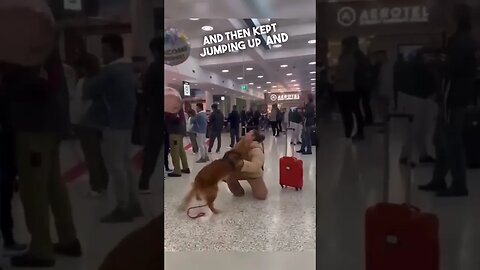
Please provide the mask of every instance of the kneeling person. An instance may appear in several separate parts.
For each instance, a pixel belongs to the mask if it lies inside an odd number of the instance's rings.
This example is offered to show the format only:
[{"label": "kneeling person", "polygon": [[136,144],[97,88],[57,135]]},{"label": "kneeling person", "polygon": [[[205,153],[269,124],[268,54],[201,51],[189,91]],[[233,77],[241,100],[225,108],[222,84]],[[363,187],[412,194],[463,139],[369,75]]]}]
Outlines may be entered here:
[{"label": "kneeling person", "polygon": [[[244,180],[250,184],[253,195],[256,199],[265,200],[267,196],[268,192],[266,185],[263,178],[263,167],[265,159],[263,145],[262,143],[266,137],[256,130],[252,130],[246,134],[246,136],[233,148],[245,153],[244,164],[240,170],[231,174],[227,181],[228,186],[233,195],[238,197],[243,196],[245,192],[239,181]],[[245,148],[247,149],[240,149]]]}]

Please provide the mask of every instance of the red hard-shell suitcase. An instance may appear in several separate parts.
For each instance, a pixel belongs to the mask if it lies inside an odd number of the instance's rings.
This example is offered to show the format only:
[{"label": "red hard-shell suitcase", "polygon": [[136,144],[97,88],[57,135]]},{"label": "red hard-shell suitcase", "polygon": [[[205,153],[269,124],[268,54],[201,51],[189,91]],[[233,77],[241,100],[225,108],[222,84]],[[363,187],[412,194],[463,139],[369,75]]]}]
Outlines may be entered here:
[{"label": "red hard-shell suitcase", "polygon": [[[407,180],[407,203],[403,204],[395,204],[387,203],[388,199],[389,183],[389,139],[388,120],[385,132],[385,160],[386,166],[385,171],[384,202],[371,207],[367,209],[365,219],[365,234],[366,270],[439,270],[439,256],[440,252],[439,241],[439,222],[437,217],[432,214],[423,213],[417,208],[410,205],[410,177]],[[389,115],[388,119],[395,118],[407,118],[411,124],[414,118],[410,115],[397,114],[393,115]],[[410,168],[408,165],[408,176],[410,176]]]},{"label": "red hard-shell suitcase", "polygon": [[[288,135],[286,139],[285,156],[280,158],[279,165],[280,170],[279,175],[280,173],[280,179],[279,181],[282,188],[292,187],[300,191],[303,187],[303,161],[292,156],[292,157],[287,156],[288,146],[287,147],[288,141]],[[293,130],[292,128],[288,128],[287,130]]]}]

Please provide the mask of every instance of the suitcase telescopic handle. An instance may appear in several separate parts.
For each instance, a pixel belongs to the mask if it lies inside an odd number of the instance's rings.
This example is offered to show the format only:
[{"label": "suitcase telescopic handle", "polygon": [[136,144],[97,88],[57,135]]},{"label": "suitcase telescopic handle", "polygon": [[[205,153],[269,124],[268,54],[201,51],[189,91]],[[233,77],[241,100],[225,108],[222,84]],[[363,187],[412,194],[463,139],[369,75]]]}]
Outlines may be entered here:
[{"label": "suitcase telescopic handle", "polygon": [[[286,127],[286,133],[285,138],[286,136],[285,143],[285,156],[288,156],[288,131],[290,130],[295,131],[295,128],[288,127],[287,129]],[[292,156],[294,155],[292,151]]]},{"label": "suitcase telescopic handle", "polygon": [[[409,122],[408,133],[406,134],[410,135],[412,124],[414,120],[414,116],[412,114],[400,113],[391,113],[387,115],[387,118],[384,124],[384,159],[385,164],[384,173],[384,179],[383,202],[389,202],[390,175],[390,125],[390,121],[394,119],[405,119]],[[410,205],[411,201],[411,168],[409,163],[408,165],[408,172],[405,189],[406,189],[406,196],[405,203]],[[412,147],[409,142],[408,147]],[[407,149],[408,153],[410,153],[410,149]]]}]

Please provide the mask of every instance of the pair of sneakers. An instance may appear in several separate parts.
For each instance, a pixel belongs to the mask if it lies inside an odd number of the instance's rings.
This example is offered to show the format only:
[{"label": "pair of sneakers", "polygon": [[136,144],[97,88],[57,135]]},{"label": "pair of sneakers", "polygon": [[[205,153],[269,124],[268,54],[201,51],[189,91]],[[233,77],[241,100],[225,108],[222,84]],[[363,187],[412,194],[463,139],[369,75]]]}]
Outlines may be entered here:
[{"label": "pair of sneakers", "polygon": [[178,174],[174,172],[168,173],[168,177],[181,177],[183,173],[184,174],[190,174],[191,172],[189,168],[181,170],[181,174]]}]

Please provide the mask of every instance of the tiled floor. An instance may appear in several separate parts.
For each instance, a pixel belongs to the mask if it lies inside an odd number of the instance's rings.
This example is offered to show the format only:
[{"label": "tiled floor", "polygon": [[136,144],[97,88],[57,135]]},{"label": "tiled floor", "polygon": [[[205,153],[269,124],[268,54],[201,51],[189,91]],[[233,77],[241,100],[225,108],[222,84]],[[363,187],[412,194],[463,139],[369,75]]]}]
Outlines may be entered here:
[{"label": "tiled floor", "polygon": [[[190,178],[165,180],[166,212],[166,270],[206,269],[215,270],[228,268],[233,270],[242,269],[306,269],[315,269],[313,248],[317,250],[316,263],[319,269],[364,270],[364,214],[367,207],[381,200],[383,171],[383,149],[382,136],[373,129],[368,129],[366,142],[354,144],[343,138],[340,123],[334,122],[319,126],[320,144],[316,156],[319,166],[315,169],[315,156],[304,158],[306,187],[301,192],[281,190],[277,178],[277,163],[284,150],[283,141],[267,138],[267,161],[266,172],[270,194],[266,202],[258,202],[249,197],[233,199],[222,183],[218,206],[224,213],[209,220],[191,220],[183,213],[176,212],[176,208],[186,191]],[[468,176],[470,196],[466,198],[442,199],[413,190],[413,203],[425,211],[437,214],[440,220],[441,270],[480,270],[480,230],[480,212],[480,171],[469,171]],[[58,258],[56,270],[96,270],[104,255],[128,232],[146,222],[147,218],[128,225],[99,225],[98,218],[107,210],[112,200],[93,200],[85,197],[88,185],[81,181],[70,186],[78,230],[85,250],[85,256],[81,259]],[[391,168],[390,201],[401,202],[404,196],[403,187],[405,182],[400,175],[397,162],[401,125],[397,123],[393,128],[391,155]],[[142,202],[149,215],[160,212],[163,204],[159,195],[162,175],[157,174],[153,181],[157,195],[144,197]],[[414,186],[429,180],[431,175],[431,167],[423,166],[414,170],[412,181]],[[15,202],[17,236],[24,242],[28,240],[19,203]],[[315,223],[315,184],[318,215]],[[319,238],[315,239],[315,224],[318,229]],[[199,170],[194,163],[193,170]],[[201,253],[195,250],[207,251]],[[312,177],[316,173],[316,180]]]},{"label": "tiled floor", "polygon": [[[189,151],[189,161],[193,174],[179,179],[166,179],[165,184],[165,251],[216,251],[220,252],[233,251],[249,252],[262,251],[274,251],[295,252],[315,249],[315,155],[303,157],[305,186],[300,192],[293,189],[282,190],[278,181],[278,161],[285,151],[285,136],[275,138],[269,135],[264,143],[266,156],[265,165],[265,179],[269,192],[267,200],[263,201],[256,201],[251,195],[247,184],[243,184],[247,193],[245,197],[239,198],[234,198],[224,183],[220,183],[220,192],[215,204],[223,212],[218,215],[207,215],[203,219],[192,220],[183,212],[178,212],[177,209],[199,169],[205,164],[195,164],[196,157]],[[220,153],[211,155],[212,159],[220,158],[228,148],[224,147]],[[289,155],[293,148],[289,146]]]}]

